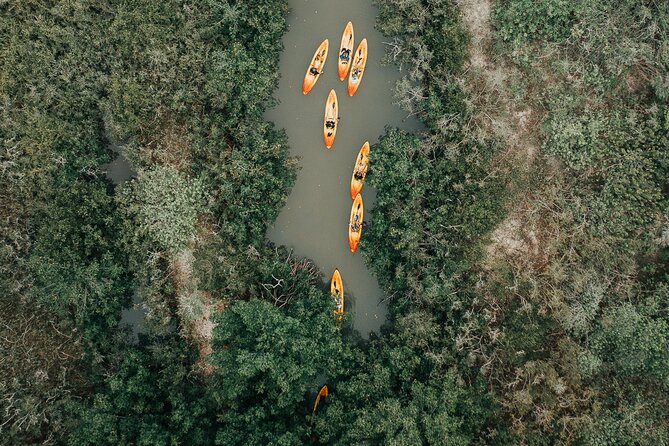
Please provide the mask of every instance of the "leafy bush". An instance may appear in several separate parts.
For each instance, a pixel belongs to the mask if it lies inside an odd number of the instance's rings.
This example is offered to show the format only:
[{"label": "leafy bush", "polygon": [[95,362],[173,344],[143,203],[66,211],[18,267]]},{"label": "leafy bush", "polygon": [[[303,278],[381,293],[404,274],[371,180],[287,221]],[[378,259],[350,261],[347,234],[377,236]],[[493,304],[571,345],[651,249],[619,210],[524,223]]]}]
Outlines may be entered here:
[{"label": "leafy bush", "polygon": [[627,304],[607,310],[601,321],[602,327],[591,341],[591,349],[619,375],[636,377],[645,376],[656,378],[666,386],[669,386],[669,322],[660,318],[651,318],[640,314],[634,306]]},{"label": "leafy bush", "polygon": [[226,239],[238,246],[257,245],[264,243],[264,237],[268,226],[278,215],[280,206],[284,203],[295,178],[295,162],[288,158],[287,140],[284,132],[275,130],[271,124],[259,121],[253,121],[246,124],[240,124],[234,135],[234,146],[230,141],[214,138],[202,147],[203,157],[198,162],[198,167],[202,169],[204,180],[213,197],[213,206],[212,213],[219,219],[221,231],[226,235]]},{"label": "leafy bush", "polygon": [[218,314],[215,319],[218,326],[215,335],[212,362],[218,369],[214,394],[224,413],[216,441],[219,445],[248,444],[305,444],[308,433],[306,422],[308,411],[304,404],[304,394],[313,390],[318,374],[328,373],[339,368],[339,360],[343,349],[341,337],[336,326],[331,299],[319,290],[312,288],[308,295],[297,297],[282,309],[266,301],[255,299],[237,302]]},{"label": "leafy bush", "polygon": [[497,28],[498,35],[501,40],[516,44],[540,40],[544,42],[554,42],[563,40],[570,35],[572,27],[576,20],[576,12],[578,4],[569,0],[502,0],[497,3],[492,18],[492,22]]},{"label": "leafy bush", "polygon": [[135,219],[138,233],[144,233],[159,249],[175,254],[185,248],[188,243],[194,241],[196,236],[198,213],[206,209],[206,197],[201,182],[196,179],[189,178],[172,167],[164,166],[147,171],[140,172],[137,180],[133,180],[121,196],[121,203],[124,207],[126,212]]},{"label": "leafy bush", "polygon": [[408,111],[433,126],[445,117],[457,120],[462,119],[461,113],[463,106],[461,92],[452,80],[453,74],[459,70],[465,60],[467,37],[459,21],[457,8],[452,2],[444,0],[431,1],[413,0],[376,0],[380,12],[377,22],[378,29],[393,40],[386,58],[408,72],[396,86],[395,94],[401,106]]},{"label": "leafy bush", "polygon": [[126,345],[122,354],[115,358],[112,367],[90,400],[70,405],[72,420],[76,420],[67,443],[79,446],[88,445],[116,445],[120,444],[159,445],[187,444],[200,445],[213,444],[212,426],[214,422],[211,401],[208,397],[202,382],[191,374],[189,368],[192,359],[192,350],[181,340],[173,336],[160,339],[158,343],[146,349]]},{"label": "leafy bush", "polygon": [[669,129],[663,119],[660,109],[653,107],[647,110],[606,113],[596,112],[585,114],[554,112],[546,122],[544,149],[547,153],[559,156],[568,168],[578,174],[579,183],[589,204],[589,210],[594,232],[625,238],[652,224],[666,204],[663,190],[666,186],[669,169],[664,152],[667,143],[666,136]]},{"label": "leafy bush", "polygon": [[578,444],[598,446],[644,446],[665,445],[669,444],[669,432],[664,428],[660,413],[664,412],[661,401],[654,400],[650,395],[634,395],[635,391],[630,388],[632,395],[620,395],[623,402],[620,407],[602,410],[596,414],[592,424],[588,426],[579,433]]},{"label": "leafy bush", "polygon": [[[660,100],[666,100],[667,72],[669,68],[669,54],[667,48],[669,25],[669,5],[665,2],[648,2],[641,4],[634,0],[596,0],[584,2],[572,2],[565,0],[505,0],[497,3],[492,16],[498,42],[527,72],[530,77],[547,77],[564,83],[563,87],[577,91],[575,99],[589,97],[589,101],[598,100],[608,101],[631,91],[642,96],[648,94],[652,88]],[[566,78],[555,78],[552,74],[563,74]]]},{"label": "leafy bush", "polygon": [[81,178],[71,183],[61,176],[55,179],[35,206],[34,224],[36,229],[32,249],[27,261],[28,269],[33,279],[30,295],[36,303],[41,304],[65,319],[72,319],[80,330],[90,337],[101,341],[106,335],[108,330],[117,325],[121,315],[121,308],[128,304],[132,281],[128,275],[125,257],[119,249],[119,240],[121,224],[109,186],[96,178]]},{"label": "leafy bush", "polygon": [[440,148],[396,129],[389,129],[373,149],[368,182],[378,190],[377,201],[371,227],[362,243],[366,260],[370,263],[389,294],[397,296],[396,302],[406,305],[418,303],[441,306],[445,304],[444,297],[452,293],[451,277],[465,268],[462,258],[467,251],[468,245],[481,235],[490,230],[501,217],[503,193],[497,180],[480,181],[487,176],[485,168],[491,152],[473,146],[468,156],[452,158]]}]

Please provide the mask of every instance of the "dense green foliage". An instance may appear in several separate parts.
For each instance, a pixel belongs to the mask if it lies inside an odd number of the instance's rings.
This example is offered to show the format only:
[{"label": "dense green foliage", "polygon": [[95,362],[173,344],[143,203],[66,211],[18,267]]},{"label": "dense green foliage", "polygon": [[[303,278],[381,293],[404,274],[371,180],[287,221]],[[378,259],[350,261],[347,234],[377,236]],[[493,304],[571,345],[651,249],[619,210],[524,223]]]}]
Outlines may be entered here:
[{"label": "dense green foliage", "polygon": [[578,3],[567,0],[550,0],[538,2],[531,0],[520,1],[516,0],[502,0],[496,3],[494,20],[499,24],[498,35],[503,41],[519,42],[531,40],[540,40],[546,42],[558,41],[569,36],[571,27],[574,23],[575,12],[578,7]]},{"label": "dense green foliage", "polygon": [[458,10],[452,2],[441,0],[428,2],[413,0],[408,1],[380,0],[376,2],[380,9],[377,26],[384,34],[394,38],[387,58],[408,72],[397,85],[396,90],[399,102],[408,111],[416,114],[435,131],[446,133],[456,130],[463,124],[465,117],[462,112],[462,94],[459,88],[452,82],[453,76],[460,68],[466,56],[466,35],[458,20]]},{"label": "dense green foliage", "polygon": [[284,311],[267,301],[254,299],[248,302],[241,302],[222,312],[216,320],[220,327],[216,332],[212,362],[220,371],[215,380],[215,393],[224,413],[221,427],[217,436],[217,445],[248,444],[276,444],[285,445],[298,444],[308,438],[307,408],[304,395],[314,391],[314,384],[319,374],[326,374],[339,368],[343,345],[332,315],[332,303],[320,290],[311,287],[310,296],[293,301]]},{"label": "dense green foliage", "polygon": [[197,444],[212,444],[213,427],[215,423],[212,403],[201,380],[191,374],[193,350],[182,340],[175,336],[156,339],[155,343],[143,347],[127,346],[112,357],[109,363],[113,372],[104,378],[90,402],[71,404],[74,427],[67,443],[75,445],[112,445],[127,444],[148,445]]},{"label": "dense green foliage", "polygon": [[552,79],[562,84],[557,90],[549,89],[545,92],[559,94],[564,87],[572,92],[571,99],[576,101],[593,100],[616,93],[621,97],[631,92],[621,92],[619,87],[652,86],[658,99],[666,101],[669,97],[669,55],[666,50],[667,20],[669,5],[665,2],[645,2],[600,0],[584,2],[570,2],[562,0],[549,0],[538,2],[523,0],[503,0],[497,4],[492,19],[497,29],[498,47],[507,54],[513,55],[514,62],[526,67],[533,65],[537,68],[550,64],[550,74],[543,70],[526,71],[526,75],[533,77],[549,74]]},{"label": "dense green foliage", "polygon": [[[476,239],[491,229],[502,215],[503,193],[500,180],[488,174],[494,150],[493,146],[484,146],[470,139],[462,130],[469,117],[464,94],[454,80],[464,60],[466,39],[457,18],[458,10],[448,1],[430,2],[428,7],[420,1],[410,2],[381,2],[380,29],[394,37],[399,49],[400,63],[411,63],[409,79],[412,91],[402,89],[407,79],[400,80],[397,93],[401,103],[420,117],[427,126],[428,134],[421,138],[390,128],[375,148],[368,182],[380,190],[370,234],[363,242],[366,257],[391,295],[398,295],[391,307],[401,309],[407,304],[440,307],[442,312],[455,302],[453,277],[467,267],[467,257]],[[399,27],[396,22],[419,16],[422,21],[415,27]],[[420,100],[416,100],[412,92],[420,88]]]},{"label": "dense green foliage", "polygon": [[77,179],[70,181],[62,177],[56,177],[53,183],[47,185],[39,197],[45,201],[35,203],[33,219],[35,232],[30,254],[27,260],[28,271],[33,280],[30,292],[31,301],[38,305],[42,305],[62,317],[73,320],[76,326],[90,338],[98,338],[101,342],[107,331],[118,325],[121,308],[127,305],[127,299],[132,283],[123,254],[116,239],[121,227],[119,215],[115,211],[114,201],[108,185],[96,179]]},{"label": "dense green foliage", "polygon": [[109,159],[100,127],[97,102],[102,92],[102,75],[106,65],[100,46],[104,40],[105,10],[85,4],[53,4],[46,15],[35,12],[50,6],[21,2],[0,5],[0,34],[2,41],[0,88],[2,119],[0,126],[3,173],[0,177],[2,224],[0,231],[3,242],[0,279],[3,316],[11,320],[3,328],[3,335],[12,346],[2,356],[16,355],[2,371],[2,412],[9,417],[2,422],[2,441],[12,444],[53,443],[67,434],[68,418],[63,410],[67,402],[87,392],[86,373],[114,341],[113,331],[118,323],[122,306],[128,302],[127,291],[132,284],[123,253],[119,251],[118,231],[120,224],[110,186],[101,178],[96,166]]},{"label": "dense green foliage", "polygon": [[185,178],[174,168],[170,166],[162,166],[146,172],[140,172],[137,178],[121,198],[125,205],[127,213],[132,215],[138,226],[137,232],[143,235],[161,250],[177,254],[196,238],[198,212],[204,207],[205,201],[202,185],[196,180]]},{"label": "dense green foliage", "polygon": [[[424,305],[444,308],[445,300],[453,290],[453,283],[448,279],[465,268],[467,251],[473,241],[491,229],[500,217],[502,204],[500,183],[494,179],[487,179],[486,167],[490,162],[491,153],[473,145],[458,149],[458,156],[464,155],[469,160],[445,154],[450,145],[446,138],[442,139],[443,148],[436,146],[435,140],[424,141],[390,128],[376,148],[373,162],[374,171],[370,173],[369,182],[379,189],[378,202],[375,208],[375,219],[368,236],[363,242],[367,257],[390,294],[401,296],[393,306]],[[413,279],[421,276],[419,282]]]},{"label": "dense green foliage", "polygon": [[398,320],[395,335],[373,341],[363,355],[354,356],[345,362],[333,387],[324,416],[317,417],[316,428],[322,443],[339,445],[356,444],[437,444],[460,445],[470,444],[479,434],[492,414],[482,389],[466,385],[458,376],[457,370],[448,365],[453,362],[448,352],[437,352],[426,356],[424,352],[432,346],[438,346],[443,333],[427,313],[414,313]]}]

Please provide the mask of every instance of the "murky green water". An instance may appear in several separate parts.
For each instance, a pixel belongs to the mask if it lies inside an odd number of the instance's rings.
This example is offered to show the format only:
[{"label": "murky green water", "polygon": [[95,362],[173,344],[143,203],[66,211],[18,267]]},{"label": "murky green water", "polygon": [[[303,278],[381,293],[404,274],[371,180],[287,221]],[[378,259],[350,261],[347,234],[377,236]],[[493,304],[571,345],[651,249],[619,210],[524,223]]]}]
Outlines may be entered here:
[{"label": "murky green water", "polygon": [[[395,66],[381,66],[381,60],[388,40],[373,28],[378,10],[369,1],[353,0],[288,0],[291,11],[287,18],[289,29],[283,41],[285,47],[280,60],[281,81],[275,96],[281,103],[266,113],[267,119],[286,129],[292,154],[299,157],[301,169],[286,205],[268,235],[271,240],[293,249],[297,256],[310,258],[316,262],[328,279],[335,267],[340,269],[344,283],[347,312],[352,312],[355,328],[365,335],[370,331],[377,331],[385,319],[386,311],[383,294],[375,278],[363,263],[360,252],[352,254],[348,248],[347,227],[352,201],[349,194],[349,186],[356,155],[364,142],[376,143],[387,125],[410,129],[418,128],[417,120],[406,119],[406,113],[393,105],[392,90],[400,74]],[[343,29],[349,20],[353,21],[356,45],[364,38],[368,40],[369,56],[363,80],[357,94],[352,98],[347,96],[346,81],[339,81],[337,74],[337,55]],[[309,95],[302,95],[301,84],[307,67],[318,45],[327,37],[331,42],[324,73]],[[322,134],[324,104],[331,88],[336,90],[339,100],[340,120],[334,145],[330,151],[324,147]],[[362,192],[365,205],[365,219],[368,220],[375,200],[375,191],[366,184]]]},{"label": "murky green water", "polygon": [[115,184],[120,184],[136,176],[135,170],[128,160],[123,155],[119,155],[116,159],[100,167],[106,174],[107,178]]},{"label": "murky green water", "polygon": [[[108,149],[116,155],[116,158],[111,162],[101,165],[100,169],[113,184],[118,185],[127,181],[136,176],[137,172],[127,159],[121,154],[121,143],[116,141],[109,144]],[[139,334],[145,332],[144,321],[147,312],[141,305],[141,301],[136,292],[133,296],[133,305],[129,308],[122,310],[120,325],[126,325],[130,327],[131,331],[131,339],[137,343]]]}]

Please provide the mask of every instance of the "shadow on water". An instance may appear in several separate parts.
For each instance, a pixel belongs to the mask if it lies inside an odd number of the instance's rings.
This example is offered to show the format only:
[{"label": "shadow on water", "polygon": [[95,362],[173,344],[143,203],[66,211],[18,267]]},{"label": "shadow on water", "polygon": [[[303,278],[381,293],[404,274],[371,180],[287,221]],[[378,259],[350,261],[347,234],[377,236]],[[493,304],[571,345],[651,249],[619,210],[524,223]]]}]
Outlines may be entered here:
[{"label": "shadow on water", "polygon": [[[136,170],[122,154],[122,145],[117,142],[110,142],[107,149],[117,155],[115,159],[108,163],[101,165],[100,169],[114,185],[119,185],[137,176]],[[139,335],[145,332],[144,319],[147,310],[141,306],[141,301],[135,292],[132,300],[133,304],[131,307],[122,310],[120,326],[128,326],[131,332],[131,338],[136,344],[139,339]]]},{"label": "shadow on water", "polygon": [[144,321],[146,314],[146,309],[142,306],[142,302],[137,293],[134,293],[131,307],[122,310],[121,320],[120,322],[121,326],[127,326],[130,330],[131,339],[134,343],[138,343],[140,335],[146,332],[146,329]]},{"label": "shadow on water", "polygon": [[[122,154],[122,143],[115,141],[109,141],[107,148],[108,150],[117,155],[115,159],[108,163],[101,165],[100,169],[113,184],[117,185],[129,180],[130,179],[136,177],[137,173],[133,166],[131,164]],[[105,136],[109,139],[111,137]]]},{"label": "shadow on water", "polygon": [[[275,96],[280,104],[267,112],[265,117],[287,132],[292,155],[299,157],[301,169],[285,206],[268,234],[269,239],[292,249],[296,255],[313,259],[322,270],[328,283],[334,268],[339,268],[343,278],[347,311],[352,313],[354,326],[365,338],[370,331],[378,331],[386,317],[386,306],[382,303],[383,294],[376,280],[363,263],[360,252],[352,254],[348,248],[347,225],[352,201],[349,194],[349,185],[356,155],[365,141],[375,144],[387,125],[415,131],[420,128],[416,120],[406,118],[406,113],[393,104],[392,92],[400,74],[396,67],[381,65],[386,40],[374,27],[378,10],[369,1],[351,0],[289,0],[288,31],[284,36],[280,65],[281,78]],[[364,38],[368,39],[369,56],[363,82],[353,99],[347,96],[346,81],[339,81],[337,74],[337,58],[342,32],[349,19],[353,22],[356,46]],[[323,75],[309,95],[303,96],[301,89],[302,81],[309,62],[318,45],[326,38],[330,39],[330,47]],[[322,135],[324,104],[331,88],[337,92],[341,119],[338,127],[336,140],[331,150],[325,148]],[[368,222],[375,200],[375,191],[366,184],[362,192]]]}]

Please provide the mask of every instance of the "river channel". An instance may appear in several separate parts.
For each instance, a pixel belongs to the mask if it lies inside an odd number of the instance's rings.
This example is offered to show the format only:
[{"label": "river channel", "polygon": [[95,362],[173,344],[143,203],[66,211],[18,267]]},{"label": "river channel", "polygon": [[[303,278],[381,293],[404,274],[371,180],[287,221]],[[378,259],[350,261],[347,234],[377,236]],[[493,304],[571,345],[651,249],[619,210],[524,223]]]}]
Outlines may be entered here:
[{"label": "river channel", "polygon": [[[289,0],[290,11],[287,17],[288,30],[283,39],[284,48],[280,60],[280,83],[274,95],[280,104],[266,112],[265,118],[286,130],[292,156],[298,157],[300,166],[296,182],[282,211],[267,235],[271,241],[291,248],[296,256],[312,259],[319,267],[328,281],[334,269],[339,268],[344,282],[346,311],[352,313],[354,328],[367,338],[369,331],[378,331],[386,316],[384,297],[376,279],[363,263],[360,250],[354,254],[350,252],[347,239],[347,225],[352,202],[349,193],[349,185],[356,156],[365,140],[375,145],[387,125],[416,131],[419,124],[393,103],[393,87],[401,75],[395,66],[380,64],[388,40],[374,28],[378,10],[370,1],[352,0]],[[367,38],[369,55],[363,80],[354,98],[347,96],[346,81],[339,81],[337,74],[337,58],[342,32],[348,20],[353,21],[356,47],[363,38]],[[304,74],[316,48],[326,37],[330,40],[330,47],[324,72],[311,92],[305,97],[301,89]],[[332,88],[338,93],[340,120],[333,149],[326,149],[323,142],[322,130],[325,101]],[[362,190],[365,207],[365,220],[369,221],[376,193],[368,184]]]}]

